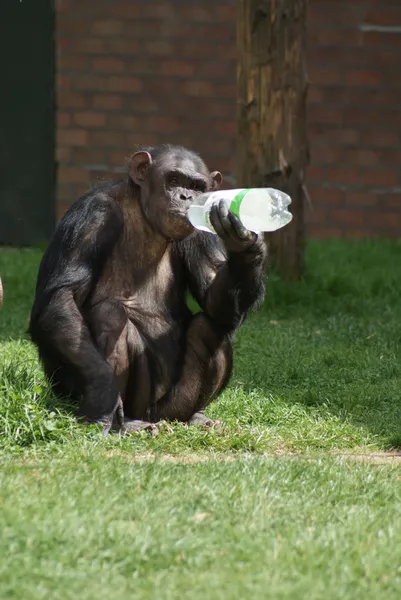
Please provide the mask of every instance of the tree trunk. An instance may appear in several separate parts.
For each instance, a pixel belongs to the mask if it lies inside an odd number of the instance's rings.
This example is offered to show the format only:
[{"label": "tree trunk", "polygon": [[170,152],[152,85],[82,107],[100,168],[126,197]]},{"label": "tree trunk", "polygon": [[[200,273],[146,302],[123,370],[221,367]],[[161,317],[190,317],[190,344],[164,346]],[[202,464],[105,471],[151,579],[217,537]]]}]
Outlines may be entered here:
[{"label": "tree trunk", "polygon": [[292,200],[290,207],[293,217],[291,223],[274,233],[266,234],[266,239],[269,245],[269,259],[287,280],[297,279],[302,274],[304,249],[304,198],[306,191],[304,184],[304,175],[309,159],[306,125],[306,104],[307,86],[304,59],[306,10],[307,0],[238,0],[238,20],[237,33],[238,55],[238,101],[239,163],[238,184],[242,187],[273,187],[289,194]]}]

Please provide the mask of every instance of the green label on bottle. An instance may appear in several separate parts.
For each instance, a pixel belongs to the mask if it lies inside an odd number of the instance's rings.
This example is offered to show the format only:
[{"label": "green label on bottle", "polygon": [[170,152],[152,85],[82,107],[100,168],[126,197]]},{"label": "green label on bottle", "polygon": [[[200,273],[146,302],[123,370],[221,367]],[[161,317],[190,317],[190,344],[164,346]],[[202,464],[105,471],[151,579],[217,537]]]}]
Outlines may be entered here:
[{"label": "green label on bottle", "polygon": [[244,197],[250,190],[250,188],[243,190],[235,196],[231,203],[230,208],[231,212],[233,212],[239,219],[240,215],[239,214],[240,206]]}]

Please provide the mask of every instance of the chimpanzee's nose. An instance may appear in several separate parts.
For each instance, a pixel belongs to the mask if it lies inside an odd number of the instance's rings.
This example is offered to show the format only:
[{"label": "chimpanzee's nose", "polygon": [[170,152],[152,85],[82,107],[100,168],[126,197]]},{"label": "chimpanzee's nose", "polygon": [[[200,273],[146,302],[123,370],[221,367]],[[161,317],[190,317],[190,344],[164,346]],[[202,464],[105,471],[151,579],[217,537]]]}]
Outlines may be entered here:
[{"label": "chimpanzee's nose", "polygon": [[184,201],[193,199],[192,198],[192,193],[188,191],[189,192],[185,192],[181,193],[180,198],[180,199]]}]

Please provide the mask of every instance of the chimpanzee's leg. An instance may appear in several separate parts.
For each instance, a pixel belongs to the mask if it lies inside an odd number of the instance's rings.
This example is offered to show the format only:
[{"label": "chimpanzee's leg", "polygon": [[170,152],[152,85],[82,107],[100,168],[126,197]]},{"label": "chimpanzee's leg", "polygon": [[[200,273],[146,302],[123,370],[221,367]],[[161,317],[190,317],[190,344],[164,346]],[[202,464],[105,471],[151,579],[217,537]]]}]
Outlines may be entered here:
[{"label": "chimpanzee's leg", "polygon": [[203,409],[222,391],[230,378],[232,367],[232,347],[229,339],[205,314],[197,314],[192,319],[187,330],[185,354],[179,380],[163,398],[151,406],[148,412],[148,419],[154,423],[162,419],[183,421],[189,424],[197,424],[208,425],[213,422],[203,415]]},{"label": "chimpanzee's leg", "polygon": [[[151,392],[151,380],[143,341],[135,327],[128,319],[124,308],[120,303],[112,301],[105,301],[93,306],[86,315],[86,320],[97,347],[113,371],[117,380],[123,404],[125,416],[122,427],[115,422],[112,429],[127,433],[144,429],[157,432],[156,426],[143,420],[146,410],[150,404]],[[127,393],[127,386],[131,387],[133,382],[135,386],[134,400],[131,393]],[[127,395],[130,399],[127,405]]]}]

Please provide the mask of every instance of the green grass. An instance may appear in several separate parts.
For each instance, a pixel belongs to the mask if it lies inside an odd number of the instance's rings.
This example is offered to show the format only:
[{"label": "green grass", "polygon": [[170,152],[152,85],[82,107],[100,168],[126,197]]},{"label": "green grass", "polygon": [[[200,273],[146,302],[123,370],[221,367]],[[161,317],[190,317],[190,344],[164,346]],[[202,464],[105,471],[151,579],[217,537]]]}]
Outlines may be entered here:
[{"label": "green grass", "polygon": [[114,434],[104,440],[97,429],[86,430],[77,425],[70,406],[53,398],[39,365],[35,351],[25,335],[41,251],[32,250],[0,250],[0,273],[3,279],[5,298],[0,314],[0,597],[10,598],[179,598],[307,598],[396,599],[401,593],[400,464],[367,464],[342,458],[344,454],[400,449],[401,441],[401,241],[353,242],[310,243],[307,250],[307,267],[302,283],[286,284],[273,274],[268,277],[266,302],[239,332],[235,344],[235,368],[231,384],[208,413],[225,421],[224,430],[207,432],[182,426],[165,427],[154,440],[145,433],[124,440]]}]

